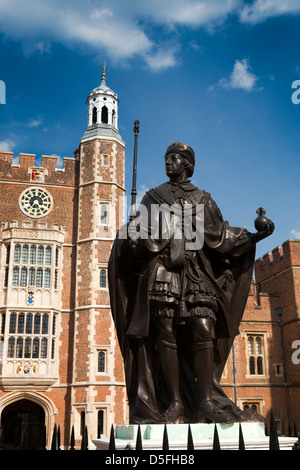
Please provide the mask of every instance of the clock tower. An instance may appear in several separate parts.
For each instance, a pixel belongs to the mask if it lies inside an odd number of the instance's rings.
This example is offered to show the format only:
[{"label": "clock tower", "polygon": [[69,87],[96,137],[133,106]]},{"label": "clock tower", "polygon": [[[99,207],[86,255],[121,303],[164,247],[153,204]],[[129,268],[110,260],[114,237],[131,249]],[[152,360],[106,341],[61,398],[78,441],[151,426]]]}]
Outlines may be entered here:
[{"label": "clock tower", "polygon": [[126,388],[123,372],[123,363],[111,315],[107,275],[107,269],[111,248],[119,226],[123,221],[125,145],[118,131],[118,95],[106,85],[106,70],[104,66],[99,86],[89,93],[87,100],[87,127],[74,156],[61,159],[53,155],[18,154],[0,150],[0,372],[0,417],[4,449],[14,445],[13,436],[29,433],[31,442],[19,442],[20,449],[25,445],[32,449],[40,448],[42,431],[46,426],[46,447],[51,448],[54,426],[60,427],[61,447],[67,449],[74,428],[75,444],[78,449],[87,427],[90,449],[94,438],[109,436],[111,424],[128,422]]},{"label": "clock tower", "polygon": [[111,424],[125,421],[126,399],[122,360],[114,327],[111,317],[107,273],[108,263],[111,249],[119,224],[122,220],[122,203],[125,193],[125,145],[118,131],[118,95],[106,85],[106,68],[103,66],[101,84],[91,91],[87,99],[88,116],[87,129],[80,143],[79,154],[80,165],[79,178],[78,209],[77,254],[74,358],[73,403],[85,412],[87,428],[92,430],[96,422],[95,417],[99,412],[103,413],[104,427],[109,430]]}]

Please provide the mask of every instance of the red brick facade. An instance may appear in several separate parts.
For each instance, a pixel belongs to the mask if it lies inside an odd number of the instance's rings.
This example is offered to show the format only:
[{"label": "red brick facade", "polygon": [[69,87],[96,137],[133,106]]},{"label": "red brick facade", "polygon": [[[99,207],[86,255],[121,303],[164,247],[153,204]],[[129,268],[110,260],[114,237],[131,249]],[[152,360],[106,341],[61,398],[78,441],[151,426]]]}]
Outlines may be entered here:
[{"label": "red brick facade", "polygon": [[[124,423],[127,418],[126,396],[122,361],[110,312],[107,277],[100,287],[100,271],[106,272],[109,255],[119,221],[119,199],[124,195],[124,172],[125,154],[124,145],[116,139],[96,137],[82,140],[75,158],[66,158],[62,169],[57,167],[57,157],[42,157],[40,166],[36,167],[35,155],[20,155],[18,163],[13,165],[13,153],[0,152],[0,223],[1,299],[0,310],[2,322],[2,347],[0,389],[0,411],[13,409],[17,403],[22,404],[24,413],[29,401],[43,408],[47,430],[47,442],[50,446],[54,424],[60,427],[62,445],[69,444],[71,429],[74,424],[76,442],[80,445],[83,426],[87,426],[90,438],[98,438],[100,432],[107,435],[112,423]],[[8,353],[11,328],[11,314],[16,312],[21,323],[20,313],[35,313],[56,315],[55,354],[49,360],[51,336],[49,330],[47,358],[32,350],[26,350],[27,326],[18,328],[13,332],[16,339],[22,338],[23,349]],[[19,260],[20,269],[27,270],[27,282],[21,278],[18,285],[14,277],[16,245],[20,245],[25,254],[34,245],[52,246],[51,270],[54,269],[54,248],[59,249],[58,278],[56,286],[30,285],[28,275],[32,260]],[[43,188],[52,195],[53,205],[49,213],[41,218],[32,218],[21,211],[19,199],[25,188]],[[34,291],[35,301],[29,306],[25,301],[29,291]],[[42,175],[42,180],[32,180],[32,169],[38,169]],[[101,225],[101,206],[106,205],[107,219]],[[3,429],[9,425],[10,413],[7,418],[5,411],[1,423]],[[43,361],[48,363],[46,380],[41,365]],[[104,354],[99,370],[98,354]],[[28,372],[31,365],[35,371]],[[103,154],[106,159],[103,166]],[[23,363],[24,371],[20,367]]]},{"label": "red brick facade", "polygon": [[222,381],[225,392],[241,407],[255,405],[263,416],[268,417],[272,407],[279,429],[283,432],[287,432],[289,426],[293,429],[295,423],[300,427],[300,364],[297,357],[297,350],[300,346],[295,342],[300,339],[300,240],[288,240],[282,245],[255,262],[254,270],[256,287],[252,284],[240,329],[240,333],[236,338],[234,344],[235,378],[233,374],[233,357],[231,352]]},{"label": "red brick facade", "polygon": [[[94,122],[94,101],[106,93],[111,102],[107,117],[115,124],[117,115],[116,96],[103,81],[103,86],[92,91],[89,98],[89,130],[82,139],[74,157],[64,159],[62,168],[57,168],[57,156],[43,156],[38,164],[35,155],[20,154],[18,162],[14,162],[12,153],[0,151],[0,313],[1,319],[0,342],[0,421],[5,445],[11,445],[14,419],[18,412],[27,423],[46,424],[48,446],[50,446],[54,424],[60,427],[62,445],[69,445],[71,430],[74,425],[76,444],[80,445],[83,429],[86,424],[90,439],[109,434],[111,424],[128,423],[128,412],[122,360],[110,311],[107,277],[107,265],[115,234],[123,218],[124,205],[120,204],[124,195],[125,175],[125,146],[115,127],[107,123],[101,126]],[[242,323],[222,378],[223,389],[240,407],[255,406],[261,414],[267,417],[272,407],[280,426],[283,419],[286,426],[295,422],[300,428],[300,366],[292,360],[296,340],[300,339],[300,240],[290,240],[255,263],[256,292],[252,284]],[[38,206],[45,201],[45,211],[41,216]]]}]

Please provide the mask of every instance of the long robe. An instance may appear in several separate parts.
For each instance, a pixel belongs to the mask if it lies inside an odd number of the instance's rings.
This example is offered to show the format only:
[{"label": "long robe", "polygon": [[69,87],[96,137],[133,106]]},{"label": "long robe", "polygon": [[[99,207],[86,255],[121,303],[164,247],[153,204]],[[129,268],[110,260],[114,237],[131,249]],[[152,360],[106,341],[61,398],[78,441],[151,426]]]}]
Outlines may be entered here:
[{"label": "long robe", "polygon": [[[127,391],[130,409],[130,419],[132,423],[149,423],[157,422],[161,414],[168,406],[155,345],[156,335],[151,322],[149,292],[155,266],[162,250],[171,250],[171,241],[164,237],[158,239],[144,238],[134,250],[128,237],[124,237],[124,226],[122,236],[118,235],[113,246],[109,263],[109,280],[111,309],[124,362]],[[239,409],[225,394],[219,384],[222,373],[235,337],[238,333],[249,290],[252,275],[255,250],[253,235],[244,229],[229,226],[228,222],[224,221],[220,211],[210,194],[197,188],[188,181],[180,185],[180,189],[188,203],[204,205],[204,244],[197,252],[199,265],[218,293],[218,309],[216,316],[214,348],[214,375],[212,399],[221,409],[225,409],[231,417],[231,421],[252,420],[252,415]],[[189,328],[184,324],[179,327],[177,337],[180,374],[180,392],[184,407],[186,422],[195,422],[197,411],[197,390],[193,367],[193,354]],[[173,206],[175,201],[170,183],[165,183],[145,193],[141,204],[150,211],[152,204],[168,206]],[[143,221],[141,230],[149,230]]]}]

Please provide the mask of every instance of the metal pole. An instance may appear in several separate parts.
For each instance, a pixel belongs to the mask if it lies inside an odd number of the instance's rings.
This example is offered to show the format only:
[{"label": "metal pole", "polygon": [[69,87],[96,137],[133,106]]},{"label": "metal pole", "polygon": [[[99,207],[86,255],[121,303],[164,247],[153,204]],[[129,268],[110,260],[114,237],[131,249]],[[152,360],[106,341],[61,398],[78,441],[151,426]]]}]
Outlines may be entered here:
[{"label": "metal pole", "polygon": [[236,377],[236,373],[237,371],[235,367],[235,356],[234,343],[233,341],[232,348],[232,356],[233,366],[232,370],[233,374],[234,390],[234,401],[236,405],[237,403],[237,392]]},{"label": "metal pole", "polygon": [[137,144],[139,129],[139,122],[137,119],[134,123],[134,135],[135,133],[134,148],[133,169],[132,185],[131,198],[131,204],[129,220],[131,221],[135,219],[136,215],[136,197],[137,193],[136,186],[137,164]]}]

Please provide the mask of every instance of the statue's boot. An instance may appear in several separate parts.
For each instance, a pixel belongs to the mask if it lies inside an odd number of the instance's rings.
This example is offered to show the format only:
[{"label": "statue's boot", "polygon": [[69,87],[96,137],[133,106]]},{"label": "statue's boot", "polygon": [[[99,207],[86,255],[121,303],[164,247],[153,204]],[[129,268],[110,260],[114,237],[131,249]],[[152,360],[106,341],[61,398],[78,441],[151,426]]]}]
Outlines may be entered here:
[{"label": "statue's boot", "polygon": [[161,416],[159,420],[160,423],[184,423],[184,409],[179,391],[179,372],[177,352],[177,344],[160,339],[157,344],[157,347],[159,351],[160,363],[165,386],[166,388],[167,394],[166,398],[170,405]]},{"label": "statue's boot", "polygon": [[176,401],[174,400],[169,407],[161,416],[159,420],[159,423],[163,423],[167,424],[169,423],[176,424],[180,424],[184,423],[184,410],[182,402]]},{"label": "statue's boot", "polygon": [[194,370],[198,388],[198,399],[197,422],[228,422],[228,418],[227,414],[215,405],[213,403],[211,399],[213,376],[213,365],[214,361],[213,344],[212,340],[205,342],[193,343],[194,351]]},{"label": "statue's boot", "polygon": [[210,399],[208,401],[200,403],[197,410],[197,422],[202,423],[208,422],[217,423],[228,423],[229,421],[229,416],[222,410],[215,405],[213,403]]}]

